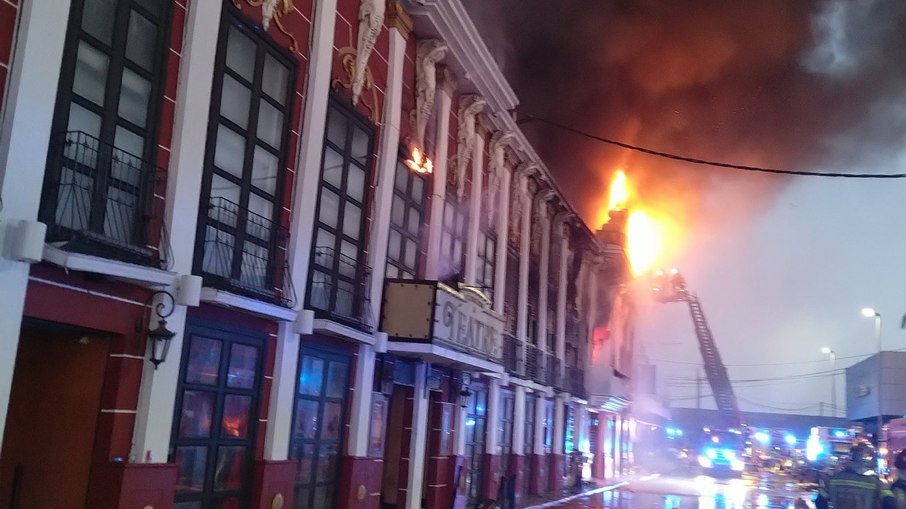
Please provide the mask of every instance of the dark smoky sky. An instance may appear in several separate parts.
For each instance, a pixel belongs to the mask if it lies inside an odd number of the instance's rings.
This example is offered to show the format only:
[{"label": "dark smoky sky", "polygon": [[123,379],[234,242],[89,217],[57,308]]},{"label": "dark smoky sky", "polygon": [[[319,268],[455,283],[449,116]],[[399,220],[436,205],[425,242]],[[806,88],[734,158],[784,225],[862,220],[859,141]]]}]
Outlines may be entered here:
[{"label": "dark smoky sky", "polygon": [[[519,114],[544,117],[613,139],[680,154],[746,164],[789,168],[869,171],[892,170],[887,147],[905,142],[906,111],[900,104],[906,83],[906,3],[901,0],[850,0],[828,1],[784,0],[463,0],[492,52],[520,98]],[[685,195],[739,176],[720,170],[676,164],[628,153],[535,123],[523,127],[560,183],[590,223],[595,223],[602,193],[615,167],[625,164],[647,202],[670,198],[680,189]],[[750,191],[773,190],[782,180],[746,178]],[[681,205],[688,212],[700,212],[700,196]]]},{"label": "dark smoky sky", "polygon": [[[699,158],[792,169],[861,172],[906,172],[906,0],[462,0],[520,99],[519,116],[539,116],[620,141]],[[744,410],[819,413],[818,402],[830,403],[829,376],[802,376],[829,370],[821,345],[836,350],[840,369],[875,351],[872,323],[858,316],[861,306],[880,309],[885,349],[906,348],[906,334],[897,327],[905,308],[902,288],[906,288],[906,182],[779,177],[680,164],[612,148],[534,122],[522,125],[566,194],[592,228],[599,227],[611,173],[622,165],[637,188],[640,204],[672,220],[676,235],[668,240],[666,263],[677,264],[700,297],[732,380],[750,380],[735,385]],[[695,405],[694,379],[701,363],[688,313],[682,306],[642,303],[637,333],[646,357],[656,363],[673,405]],[[844,377],[837,377],[837,403],[842,415]]]}]

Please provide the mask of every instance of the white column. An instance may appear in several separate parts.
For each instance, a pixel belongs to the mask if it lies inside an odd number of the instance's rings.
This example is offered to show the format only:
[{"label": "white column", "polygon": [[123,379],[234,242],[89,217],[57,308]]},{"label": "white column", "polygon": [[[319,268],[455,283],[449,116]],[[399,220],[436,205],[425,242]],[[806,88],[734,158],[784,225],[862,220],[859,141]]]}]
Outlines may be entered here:
[{"label": "white column", "polygon": [[500,425],[501,405],[501,399],[500,380],[492,377],[489,384],[486,432],[485,444],[486,448],[485,450],[486,454],[499,455],[499,442],[498,429]]},{"label": "white column", "polygon": [[349,436],[348,455],[355,457],[363,457],[367,456],[372,390],[374,381],[375,353],[373,346],[361,343],[358,348],[350,421],[351,425]]},{"label": "white column", "polygon": [[[69,11],[69,2],[28,2],[19,2],[20,13],[19,24],[9,71],[7,96],[3,105],[3,116],[0,128],[0,195],[2,202],[0,209],[0,243],[12,224],[22,220],[33,221],[37,219],[48,149]],[[0,442],[4,431],[23,312],[29,269],[29,264],[5,259],[0,252],[0,354]]]},{"label": "white column", "polygon": [[542,395],[536,398],[535,410],[534,429],[533,453],[537,455],[545,455],[544,444],[544,431],[546,415],[546,398]]},{"label": "white column", "polygon": [[562,361],[560,366],[561,370],[560,377],[564,375],[566,367],[566,355],[565,351],[566,335],[566,323],[567,317],[566,308],[568,277],[569,245],[568,227],[561,223],[559,227],[560,231],[559,260],[559,275],[557,301],[556,355]]},{"label": "white column", "polygon": [[429,233],[427,251],[425,277],[429,280],[436,280],[441,277],[440,270],[442,233],[444,216],[447,174],[447,156],[449,148],[449,135],[450,115],[452,100],[452,79],[446,74],[443,86],[438,87],[436,98],[437,109],[436,148],[433,162],[434,166],[432,193],[430,204]]},{"label": "white column", "polygon": [[377,321],[381,307],[391,218],[394,179],[399,156],[400,127],[404,58],[406,39],[397,28],[391,28],[389,32],[390,40],[390,54],[387,87],[383,106],[384,110],[377,169],[378,176],[375,194],[375,211],[369,253],[369,264],[372,268],[370,290],[371,316]]},{"label": "white column", "polygon": [[537,205],[541,218],[540,224],[541,228],[540,258],[539,269],[538,330],[539,338],[538,347],[547,352],[548,293],[549,264],[550,252],[550,232],[551,228],[549,215],[546,200],[538,200]]},{"label": "white column", "polygon": [[520,208],[520,228],[519,289],[517,303],[518,308],[517,315],[517,338],[523,342],[527,342],[528,326],[528,289],[531,223],[531,216],[532,212],[531,199],[528,195],[527,185],[528,175],[524,172],[520,172],[517,176],[517,190],[518,196],[516,202]]},{"label": "white column", "polygon": [[[199,208],[202,173],[212,85],[222,7],[222,2],[191,2],[188,7],[186,43],[180,64],[170,165],[168,169],[164,221],[169,232],[173,255],[173,271],[183,274],[191,274],[196,234],[196,215]],[[130,459],[140,462],[163,462],[167,461],[185,328],[186,307],[177,307],[167,321],[168,328],[178,334],[171,340],[168,359],[156,370],[147,362],[143,370]]]},{"label": "white column", "polygon": [[315,210],[319,186],[322,155],[330,85],[337,0],[320,0],[314,3],[314,20],[312,28],[312,42],[306,87],[306,104],[303,110],[302,129],[299,144],[297,171],[293,204],[293,221],[288,249],[294,258],[292,264],[292,277],[299,302],[306,302],[307,283],[313,232],[316,214]]},{"label": "white column", "polygon": [[525,428],[524,424],[526,420],[526,390],[524,386],[516,385],[514,389],[514,403],[513,426],[512,449],[513,453],[520,455],[524,455],[525,432]]},{"label": "white column", "polygon": [[506,291],[507,251],[509,227],[509,212],[511,173],[508,169],[503,169],[500,176],[499,197],[490,197],[497,202],[497,216],[496,220],[497,244],[495,264],[494,303],[494,311],[502,315],[504,312]]},{"label": "white column", "polygon": [[564,402],[561,395],[557,395],[554,399],[554,419],[552,437],[552,453],[562,455],[564,450],[564,435],[565,415]]},{"label": "white column", "polygon": [[465,442],[466,434],[467,408],[458,402],[455,411],[455,444],[454,453],[458,456],[465,456]]},{"label": "white column", "polygon": [[269,460],[286,460],[288,456],[295,388],[295,380],[298,363],[300,338],[293,329],[294,324],[290,322],[279,322],[276,349],[275,363],[268,412],[268,419],[265,434],[264,459]]},{"label": "white column", "polygon": [[484,155],[484,137],[475,133],[472,158],[472,178],[469,228],[467,240],[464,280],[466,284],[476,284],[478,257],[477,259],[478,243],[484,241],[481,234],[482,202]]},{"label": "white column", "polygon": [[427,372],[430,367],[429,363],[419,363],[416,369],[416,375],[413,399],[413,406],[412,427],[409,458],[407,491],[405,509],[420,509],[422,501],[423,482],[428,426],[427,418],[429,403],[427,385]]}]

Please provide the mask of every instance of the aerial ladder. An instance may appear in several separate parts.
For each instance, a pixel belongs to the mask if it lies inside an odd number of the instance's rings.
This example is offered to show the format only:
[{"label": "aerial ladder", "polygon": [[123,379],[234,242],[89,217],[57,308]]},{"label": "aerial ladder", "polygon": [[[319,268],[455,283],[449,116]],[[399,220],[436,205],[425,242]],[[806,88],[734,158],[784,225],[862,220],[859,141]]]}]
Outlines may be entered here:
[{"label": "aerial ladder", "polygon": [[742,417],[735,394],[726,369],[721,358],[697,295],[688,290],[685,280],[679,272],[674,269],[666,273],[659,271],[655,274],[653,290],[655,299],[661,302],[687,302],[690,311],[704,364],[707,379],[712,390],[719,416],[727,428],[741,429],[743,425]]}]

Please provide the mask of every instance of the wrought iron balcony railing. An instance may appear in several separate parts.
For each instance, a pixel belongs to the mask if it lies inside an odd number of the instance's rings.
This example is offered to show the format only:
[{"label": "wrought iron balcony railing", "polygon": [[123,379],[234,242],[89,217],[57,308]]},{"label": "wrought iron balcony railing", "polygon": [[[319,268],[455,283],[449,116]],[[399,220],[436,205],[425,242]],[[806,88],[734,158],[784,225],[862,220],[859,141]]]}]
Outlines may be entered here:
[{"label": "wrought iron balcony railing", "polygon": [[546,378],[545,356],[544,351],[533,345],[526,345],[525,376],[538,383],[545,384],[547,379]]},{"label": "wrought iron balcony railing", "polygon": [[276,224],[271,220],[241,207],[237,204],[222,197],[214,197],[209,200],[206,221],[199,233],[203,238],[202,254],[196,254],[200,261],[200,270],[206,286],[214,287],[242,295],[292,308],[296,297],[286,258],[286,249],[289,236],[287,229]]},{"label": "wrought iron balcony railing", "polygon": [[545,354],[546,361],[545,384],[560,389],[564,389],[561,374],[561,360],[551,353]]},{"label": "wrought iron balcony railing", "polygon": [[163,231],[162,210],[166,184],[164,171],[139,157],[103,142],[83,132],[61,132],[52,137],[40,212],[41,220],[48,225],[47,241],[58,245],[63,249],[149,266],[165,267],[169,262],[169,246]]},{"label": "wrought iron balcony railing", "polygon": [[353,258],[337,252],[331,247],[316,247],[314,251],[308,296],[308,307],[315,311],[316,316],[337,321],[370,333],[375,325],[371,315],[370,304],[368,297],[368,284],[370,279],[371,269]]},{"label": "wrought iron balcony railing", "polygon": [[525,367],[523,347],[523,343],[513,336],[506,333],[503,337],[503,358],[504,366],[508,373],[515,375],[523,375],[525,371]]},{"label": "wrought iron balcony railing", "polygon": [[565,374],[565,385],[564,389],[568,392],[579,397],[587,397],[584,381],[584,370],[574,366],[567,366]]}]

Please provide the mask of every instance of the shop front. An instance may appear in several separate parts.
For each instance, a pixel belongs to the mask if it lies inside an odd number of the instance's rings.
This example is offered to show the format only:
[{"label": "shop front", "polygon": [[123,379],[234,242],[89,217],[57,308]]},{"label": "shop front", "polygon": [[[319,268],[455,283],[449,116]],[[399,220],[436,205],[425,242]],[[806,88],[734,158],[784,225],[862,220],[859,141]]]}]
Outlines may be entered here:
[{"label": "shop front", "polygon": [[[497,484],[488,478],[490,471],[497,477],[501,458],[490,450],[498,441],[492,420],[492,386],[499,387],[497,376],[502,373],[501,356],[502,319],[490,309],[489,301],[480,292],[469,289],[456,290],[438,282],[428,281],[417,282],[388,280],[385,286],[381,328],[389,337],[387,351],[400,362],[409,363],[426,372],[423,390],[414,384],[411,395],[397,405],[390,401],[391,417],[398,406],[401,419],[395,426],[402,430],[401,444],[410,444],[410,450],[392,453],[394,420],[390,418],[384,469],[385,507],[414,507],[404,503],[403,497],[385,494],[392,489],[409,500],[414,485],[420,484],[425,508],[448,508],[452,500],[472,504],[488,496]],[[413,469],[406,465],[393,466],[398,457],[400,462],[423,461],[423,468]],[[422,419],[415,408],[423,396],[427,408]]]}]

